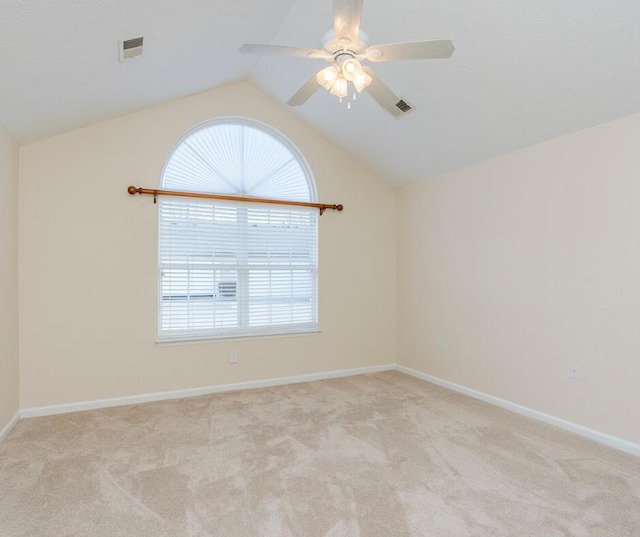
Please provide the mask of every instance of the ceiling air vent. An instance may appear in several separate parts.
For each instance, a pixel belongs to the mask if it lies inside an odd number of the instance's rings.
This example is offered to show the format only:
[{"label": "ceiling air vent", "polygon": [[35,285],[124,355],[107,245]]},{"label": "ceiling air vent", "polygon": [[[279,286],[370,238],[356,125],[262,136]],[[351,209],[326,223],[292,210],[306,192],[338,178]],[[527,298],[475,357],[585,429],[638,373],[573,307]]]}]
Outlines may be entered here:
[{"label": "ceiling air vent", "polygon": [[394,105],[402,112],[402,116],[412,111],[413,107],[407,103],[407,102],[402,99],[401,99]]},{"label": "ceiling air vent", "polygon": [[141,36],[125,40],[120,40],[120,62],[137,57],[142,55],[143,49],[143,39],[145,39]]}]

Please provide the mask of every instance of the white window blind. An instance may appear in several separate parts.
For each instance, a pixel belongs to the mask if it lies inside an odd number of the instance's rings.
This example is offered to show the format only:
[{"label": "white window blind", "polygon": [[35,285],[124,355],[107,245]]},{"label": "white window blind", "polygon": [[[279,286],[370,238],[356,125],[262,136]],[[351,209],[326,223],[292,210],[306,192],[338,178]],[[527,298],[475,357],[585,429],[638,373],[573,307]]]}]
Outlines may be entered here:
[{"label": "white window blind", "polygon": [[[280,334],[317,330],[318,325],[317,283],[318,277],[318,213],[315,209],[185,198],[163,198],[159,203],[159,341]],[[311,179],[300,157],[291,151],[283,141],[250,124],[217,122],[187,135],[172,154],[165,168],[163,186],[175,189],[230,194],[245,194],[248,186],[253,184],[260,197],[312,201]]]}]

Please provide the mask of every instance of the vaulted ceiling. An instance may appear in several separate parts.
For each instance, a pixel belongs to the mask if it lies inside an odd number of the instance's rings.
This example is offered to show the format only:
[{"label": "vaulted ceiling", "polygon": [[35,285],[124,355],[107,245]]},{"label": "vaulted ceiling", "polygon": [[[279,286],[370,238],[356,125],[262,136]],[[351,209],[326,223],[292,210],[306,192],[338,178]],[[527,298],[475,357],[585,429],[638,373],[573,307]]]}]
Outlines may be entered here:
[{"label": "vaulted ceiling", "polygon": [[[362,25],[373,44],[446,38],[454,41],[456,49],[452,59],[382,63],[371,66],[388,85],[416,109],[401,119],[394,119],[363,93],[351,110],[321,89],[305,105],[291,110],[395,185],[421,179],[567,133],[640,111],[640,4],[635,0],[556,0],[481,2],[474,0],[365,0]],[[0,123],[22,144],[235,81],[249,79],[283,105],[296,90],[324,65],[323,61],[286,57],[250,57],[237,52],[242,43],[266,43],[316,48],[332,25],[332,0],[180,0],[6,0],[0,3]],[[118,62],[118,40],[144,35],[143,57],[122,63]]]}]

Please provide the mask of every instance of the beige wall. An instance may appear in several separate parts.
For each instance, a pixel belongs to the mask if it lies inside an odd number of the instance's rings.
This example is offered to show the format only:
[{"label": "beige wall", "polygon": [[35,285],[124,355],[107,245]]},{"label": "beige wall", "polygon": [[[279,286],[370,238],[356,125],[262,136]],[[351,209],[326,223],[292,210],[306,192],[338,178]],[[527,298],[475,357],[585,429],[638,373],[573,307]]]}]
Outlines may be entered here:
[{"label": "beige wall", "polygon": [[[640,114],[563,137],[403,188],[398,195],[398,305],[398,357],[402,365],[640,444],[637,410],[640,404]],[[571,363],[580,364],[582,380],[568,378]],[[445,337],[445,349],[436,349],[437,336]]]},{"label": "beige wall", "polygon": [[[368,366],[395,363],[395,190],[305,125],[290,112],[247,83],[239,83],[21,147],[20,155],[21,297],[21,407],[26,408]],[[157,241],[157,212],[151,197],[131,197],[125,190],[130,185],[157,187],[165,158],[178,138],[197,123],[223,115],[239,115],[260,120],[284,132],[305,155],[315,176],[320,202],[345,204],[344,213],[327,212],[320,220],[320,335],[289,338],[163,346],[156,345]],[[230,366],[227,353],[237,348],[240,363]]]},{"label": "beige wall", "polygon": [[19,407],[18,332],[18,146],[4,129],[0,126],[0,430],[2,430],[15,415]]},{"label": "beige wall", "polygon": [[[398,262],[398,363],[637,443],[640,439],[634,412],[640,405],[640,217],[640,114],[542,144],[395,190],[248,83],[239,83],[25,146],[20,148],[20,406],[26,408],[392,363],[396,361],[396,258]],[[240,115],[263,121],[285,133],[304,153],[315,175],[320,201],[345,204],[344,213],[327,212],[320,220],[320,309],[322,334],[302,337],[162,346],[156,345],[156,247],[157,213],[151,198],[128,196],[127,185],[158,186],[162,165],[174,142],[193,125],[221,115]],[[2,230],[1,288],[10,296],[1,306],[0,427],[17,410],[16,229],[17,147],[1,130]],[[568,379],[571,363],[580,364],[582,379]],[[228,364],[228,351],[238,349],[240,364]],[[445,339],[445,349],[435,349],[438,335]]]}]

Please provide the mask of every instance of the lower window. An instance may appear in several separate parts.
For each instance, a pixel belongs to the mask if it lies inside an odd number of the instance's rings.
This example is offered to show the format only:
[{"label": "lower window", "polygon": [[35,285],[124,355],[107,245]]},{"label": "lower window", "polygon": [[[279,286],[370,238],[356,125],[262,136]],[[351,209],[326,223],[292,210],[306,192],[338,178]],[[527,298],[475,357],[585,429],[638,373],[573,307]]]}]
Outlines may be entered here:
[{"label": "lower window", "polygon": [[302,208],[264,208],[242,203],[173,200],[169,199],[159,202],[159,341],[284,334],[317,330],[318,289],[317,280],[317,238],[318,210]]}]

